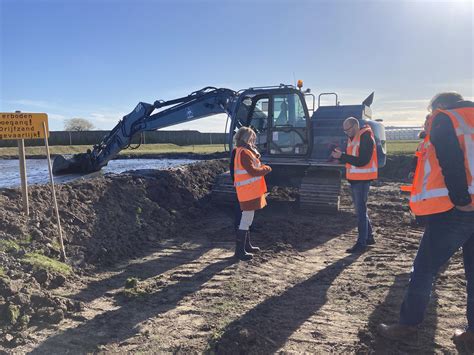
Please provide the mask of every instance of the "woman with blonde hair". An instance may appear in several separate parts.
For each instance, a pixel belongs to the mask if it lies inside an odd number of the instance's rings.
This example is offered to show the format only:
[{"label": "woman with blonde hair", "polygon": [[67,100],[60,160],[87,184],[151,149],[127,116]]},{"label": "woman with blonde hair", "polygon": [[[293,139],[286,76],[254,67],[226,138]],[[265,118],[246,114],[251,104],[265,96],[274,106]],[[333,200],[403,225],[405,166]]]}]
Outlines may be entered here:
[{"label": "woman with blonde hair", "polygon": [[257,252],[261,249],[251,246],[249,229],[253,221],[255,211],[266,207],[266,201],[265,197],[267,189],[264,176],[271,171],[271,167],[266,165],[262,165],[260,161],[260,155],[256,147],[256,134],[250,127],[241,127],[236,134],[234,138],[236,147],[233,156],[233,172],[234,184],[236,191],[242,214],[236,237],[236,242],[235,257],[241,260],[251,260],[253,252]]}]

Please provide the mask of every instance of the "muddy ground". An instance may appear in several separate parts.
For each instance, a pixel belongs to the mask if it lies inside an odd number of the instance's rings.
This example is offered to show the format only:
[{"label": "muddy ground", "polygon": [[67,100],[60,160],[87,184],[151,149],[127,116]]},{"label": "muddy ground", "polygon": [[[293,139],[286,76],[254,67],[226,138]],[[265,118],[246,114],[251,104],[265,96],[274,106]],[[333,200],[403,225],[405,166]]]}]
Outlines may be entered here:
[{"label": "muddy ground", "polygon": [[249,262],[237,262],[232,258],[234,243],[232,224],[233,211],[209,199],[209,190],[215,175],[225,170],[226,162],[211,161],[169,171],[149,172],[144,176],[123,174],[61,185],[58,192],[70,271],[63,269],[62,265],[28,262],[36,253],[57,261],[59,256],[49,190],[47,186],[31,188],[32,218],[22,217],[19,190],[0,189],[0,237],[4,242],[0,247],[0,352],[51,354],[98,352],[195,352],[240,353],[306,352],[367,353],[444,353],[457,351],[450,339],[453,329],[465,325],[465,281],[461,256],[457,254],[438,278],[428,312],[418,338],[401,344],[381,339],[374,331],[380,321],[395,322],[412,263],[423,229],[413,224],[404,197],[399,194],[399,183],[387,180],[374,183],[369,200],[370,215],[375,229],[377,244],[361,255],[349,255],[344,252],[356,239],[355,220],[346,185],[343,190],[341,211],[336,215],[314,214],[299,210],[294,204],[282,201],[281,194],[270,200],[269,206],[256,214],[253,241],[264,250]]},{"label": "muddy ground", "polygon": [[[113,160],[126,159],[138,159],[136,158],[145,159],[181,159],[200,160],[223,159],[229,156],[229,152],[202,153],[195,153],[191,152],[187,153],[178,152],[174,153],[171,152],[167,153],[156,153],[134,154],[129,154],[123,153],[115,157]],[[26,159],[45,159],[48,157],[42,154],[25,154]],[[19,158],[17,154],[7,155],[1,154],[0,150],[0,159],[4,159],[6,160]],[[51,157],[53,160],[56,156],[56,154],[52,154]]]}]

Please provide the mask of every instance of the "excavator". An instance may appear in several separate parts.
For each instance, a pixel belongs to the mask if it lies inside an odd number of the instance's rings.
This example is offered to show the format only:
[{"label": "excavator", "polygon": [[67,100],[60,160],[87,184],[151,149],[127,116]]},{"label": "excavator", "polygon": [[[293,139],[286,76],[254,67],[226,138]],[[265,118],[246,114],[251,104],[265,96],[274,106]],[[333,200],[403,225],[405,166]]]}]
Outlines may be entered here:
[{"label": "excavator", "polygon": [[[229,152],[232,151],[234,134],[242,126],[251,127],[257,134],[257,147],[262,156],[262,162],[272,167],[272,173],[266,177],[268,186],[285,186],[299,189],[299,205],[303,209],[326,213],[336,213],[339,208],[342,175],[344,166],[331,158],[331,152],[337,147],[345,151],[347,139],[342,129],[342,122],[349,116],[356,117],[362,126],[369,125],[374,133],[377,150],[379,167],[384,167],[386,160],[385,130],[381,120],[372,119],[371,106],[374,94],[369,95],[360,105],[340,105],[337,93],[321,93],[317,99],[310,89],[302,90],[303,84],[299,79],[297,86],[282,84],[276,86],[256,87],[235,91],[225,88],[206,87],[187,96],[167,101],[157,100],[152,104],[140,102],[131,113],[127,114],[104,138],[85,153],[77,154],[68,159],[58,155],[53,161],[53,174],[58,175],[72,173],[91,173],[101,169],[123,149],[129,147],[134,136],[142,133],[219,114],[227,114],[226,130]],[[218,176],[212,190],[212,198],[218,201],[236,201],[235,191],[229,171]]]}]

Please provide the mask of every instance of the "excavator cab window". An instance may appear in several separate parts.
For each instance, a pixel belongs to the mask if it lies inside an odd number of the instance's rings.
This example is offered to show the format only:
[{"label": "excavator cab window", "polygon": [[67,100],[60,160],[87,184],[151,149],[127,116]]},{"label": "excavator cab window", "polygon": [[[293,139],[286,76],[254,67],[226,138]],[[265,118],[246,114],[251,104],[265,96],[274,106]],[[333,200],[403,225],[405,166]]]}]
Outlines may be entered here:
[{"label": "excavator cab window", "polygon": [[306,155],[308,152],[309,145],[307,116],[303,104],[299,95],[295,93],[276,95],[272,96],[272,104],[273,110],[271,134],[270,135],[270,154],[281,155]]},{"label": "excavator cab window", "polygon": [[249,122],[249,126],[256,132],[257,138],[256,144],[258,149],[263,152],[266,151],[267,145],[267,135],[269,111],[269,99],[268,95],[263,97],[255,97],[253,101],[252,108],[250,112]]},{"label": "excavator cab window", "polygon": [[268,123],[268,107],[269,99],[266,97],[262,97],[264,98],[257,99],[251,113],[250,122],[250,126],[257,130],[257,132],[266,130]]},{"label": "excavator cab window", "polygon": [[290,94],[288,95],[282,95],[274,96],[273,99],[274,104],[273,125],[274,127],[279,126],[306,127],[306,118],[303,106],[297,94]]}]

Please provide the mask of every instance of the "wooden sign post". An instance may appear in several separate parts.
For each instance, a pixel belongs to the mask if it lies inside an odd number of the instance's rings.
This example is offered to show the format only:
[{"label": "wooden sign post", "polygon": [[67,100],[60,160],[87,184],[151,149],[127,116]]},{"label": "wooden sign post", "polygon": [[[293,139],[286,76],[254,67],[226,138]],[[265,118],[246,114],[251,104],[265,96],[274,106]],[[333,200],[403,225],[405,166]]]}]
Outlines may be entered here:
[{"label": "wooden sign post", "polygon": [[24,113],[17,111],[14,113],[0,113],[0,140],[18,140],[20,167],[20,171],[22,186],[22,193],[24,212],[29,215],[28,193],[25,156],[24,139],[39,139],[43,138],[45,142],[50,180],[52,192],[52,197],[55,209],[61,248],[61,259],[65,262],[66,256],[64,246],[61,226],[59,213],[53,179],[48,139],[49,135],[48,122],[48,116],[44,113]]},{"label": "wooden sign post", "polygon": [[61,260],[64,261],[66,260],[66,256],[65,251],[63,240],[62,231],[58,207],[55,190],[52,170],[52,166],[50,157],[49,142],[48,144],[46,123],[43,121],[43,130],[45,137],[45,142],[46,152],[48,164],[48,168],[53,199],[55,210],[58,228],[59,237],[61,249]]},{"label": "wooden sign post", "polygon": [[28,188],[27,181],[26,166],[26,162],[25,149],[24,140],[23,139],[19,140],[18,139],[19,157],[20,174],[21,180],[22,199],[23,203],[23,210],[26,215],[29,216],[29,211]]}]

